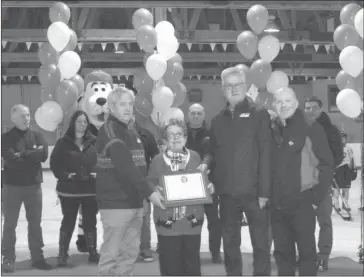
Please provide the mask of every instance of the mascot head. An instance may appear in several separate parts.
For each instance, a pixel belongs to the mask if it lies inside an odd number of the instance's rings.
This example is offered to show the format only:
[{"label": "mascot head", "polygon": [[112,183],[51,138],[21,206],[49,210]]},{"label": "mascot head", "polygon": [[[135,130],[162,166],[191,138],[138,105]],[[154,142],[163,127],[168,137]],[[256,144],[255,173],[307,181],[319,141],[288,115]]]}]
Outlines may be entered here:
[{"label": "mascot head", "polygon": [[88,74],[85,78],[85,92],[83,96],[80,100],[79,105],[80,109],[84,111],[88,114],[90,122],[98,129],[102,126],[106,119],[106,115],[108,112],[106,105],[107,98],[110,92],[113,88],[113,81],[112,76],[105,72],[101,70],[96,70]]}]

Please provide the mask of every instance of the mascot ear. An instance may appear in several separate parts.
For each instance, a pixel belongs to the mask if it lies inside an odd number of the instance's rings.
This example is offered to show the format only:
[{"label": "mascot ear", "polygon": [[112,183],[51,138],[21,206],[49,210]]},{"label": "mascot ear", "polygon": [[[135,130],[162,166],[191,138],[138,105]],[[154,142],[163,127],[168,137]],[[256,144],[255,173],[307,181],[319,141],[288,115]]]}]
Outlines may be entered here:
[{"label": "mascot ear", "polygon": [[79,96],[77,99],[77,103],[81,103],[80,102],[83,98],[83,96]]}]

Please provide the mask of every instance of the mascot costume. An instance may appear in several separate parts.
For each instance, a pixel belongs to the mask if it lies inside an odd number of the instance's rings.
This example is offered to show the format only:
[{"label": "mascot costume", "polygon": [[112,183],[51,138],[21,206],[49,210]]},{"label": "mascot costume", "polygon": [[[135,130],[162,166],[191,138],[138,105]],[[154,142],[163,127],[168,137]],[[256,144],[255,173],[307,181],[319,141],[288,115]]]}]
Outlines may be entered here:
[{"label": "mascot costume", "polygon": [[[105,72],[100,70],[96,70],[88,74],[85,78],[85,90],[84,94],[78,99],[79,105],[79,109],[85,111],[88,115],[91,126],[90,125],[90,130],[93,135],[97,136],[99,128],[103,125],[105,121],[107,116],[106,102],[109,94],[113,88],[113,81],[112,76]],[[79,209],[78,236],[76,244],[79,252],[88,252],[86,242],[83,231],[82,221],[81,206]]]}]

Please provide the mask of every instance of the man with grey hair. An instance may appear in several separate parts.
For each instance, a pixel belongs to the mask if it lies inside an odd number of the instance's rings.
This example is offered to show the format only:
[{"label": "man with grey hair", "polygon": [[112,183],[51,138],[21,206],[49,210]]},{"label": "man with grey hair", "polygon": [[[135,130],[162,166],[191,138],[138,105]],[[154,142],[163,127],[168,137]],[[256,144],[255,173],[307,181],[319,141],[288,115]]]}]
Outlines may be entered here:
[{"label": "man with grey hair", "polygon": [[224,259],[227,275],[242,276],[242,260],[240,248],[241,242],[241,215],[245,212],[249,225],[249,229],[253,251],[253,275],[270,275],[270,254],[268,234],[269,221],[267,203],[270,192],[270,177],[271,173],[270,164],[271,141],[270,118],[269,113],[263,108],[257,105],[247,96],[246,76],[238,68],[228,68],[223,71],[221,75],[224,94],[228,103],[227,107],[220,112],[212,121],[210,132],[211,149],[213,157],[212,174],[211,181],[215,184],[220,204],[220,213],[224,250]]},{"label": "man with grey hair", "polygon": [[42,248],[44,248],[41,224],[42,208],[42,193],[41,184],[43,181],[42,168],[41,163],[46,161],[48,156],[48,146],[43,137],[40,133],[30,129],[30,113],[28,107],[20,104],[14,106],[11,110],[11,119],[15,126],[10,130],[2,135],[2,157],[4,161],[4,165],[5,183],[2,192],[2,206],[4,221],[2,243],[2,252],[3,260],[2,269],[4,273],[9,273],[14,272],[14,264],[16,257],[15,245],[16,243],[16,229],[20,211],[23,202],[28,223],[28,241],[33,267],[43,270],[48,270],[52,268],[45,260]]},{"label": "man with grey hair", "polygon": [[272,120],[273,141],[272,154],[272,170],[271,219],[274,247],[274,255],[278,269],[278,275],[290,276],[295,275],[296,267],[296,255],[295,244],[297,244],[299,255],[298,267],[300,276],[317,276],[317,258],[315,238],[315,228],[316,222],[315,211],[326,198],[333,176],[333,158],[324,130],[317,121],[307,120],[304,114],[299,108],[297,97],[291,88],[282,88],[274,94],[273,105],[277,114],[276,118]]},{"label": "man with grey hair", "polygon": [[149,186],[146,179],[147,173],[147,166],[143,144],[137,131],[130,122],[133,118],[133,106],[135,97],[132,91],[124,87],[113,88],[108,96],[107,103],[110,113],[104,125],[100,128],[96,145],[97,149],[97,163],[96,196],[104,230],[103,241],[100,252],[100,259],[98,267],[98,275],[131,275],[139,252],[141,230],[144,217],[143,200],[147,198],[155,205],[164,208],[161,202],[162,198],[160,194]]}]

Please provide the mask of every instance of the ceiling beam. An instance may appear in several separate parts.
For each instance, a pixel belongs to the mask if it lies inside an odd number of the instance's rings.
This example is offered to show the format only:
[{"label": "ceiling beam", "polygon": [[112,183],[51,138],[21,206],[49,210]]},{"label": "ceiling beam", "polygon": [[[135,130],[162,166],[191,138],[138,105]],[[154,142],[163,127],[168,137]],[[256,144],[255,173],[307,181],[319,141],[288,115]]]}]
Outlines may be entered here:
[{"label": "ceiling beam", "polygon": [[289,29],[293,28],[291,26],[289,17],[287,11],[283,10],[277,10],[277,13],[284,29]]},{"label": "ceiling beam", "polygon": [[[184,63],[193,63],[200,62],[204,63],[211,62],[242,62],[247,63],[251,62],[243,57],[240,53],[230,53],[222,52],[218,53],[194,52],[179,52],[182,58]],[[94,53],[90,52],[88,53],[80,53],[80,55],[82,62],[101,62],[105,63],[110,62],[118,63],[135,62],[142,62],[145,54],[141,52],[127,52],[122,54],[109,52],[100,52]],[[338,54],[324,54],[314,53],[310,54],[294,53],[280,53],[273,62],[274,63],[280,62],[285,63],[294,61],[300,63],[320,63],[318,64],[326,63],[339,64],[339,59]],[[39,61],[37,53],[35,52],[16,53],[2,53],[2,62],[24,63],[35,62]]]},{"label": "ceiling beam", "polygon": [[[136,31],[132,29],[87,29],[85,30],[80,30],[78,38],[79,42],[136,42]],[[281,42],[303,44],[334,44],[332,36],[333,36],[333,32],[311,32],[306,30],[302,31],[294,30],[289,31],[282,31],[276,34],[280,41]],[[236,43],[236,39],[241,31],[219,30],[195,30],[191,37],[178,37],[178,30],[176,33],[180,43]],[[43,42],[47,41],[47,29],[2,29],[2,40],[13,42]]]},{"label": "ceiling beam", "polygon": [[232,17],[236,30],[240,30],[239,31],[243,30],[243,25],[241,20],[239,16],[238,10],[234,9],[230,9],[230,14],[231,12]]},{"label": "ceiling beam", "polygon": [[77,30],[80,30],[84,28],[88,17],[90,13],[91,9],[89,8],[82,8],[80,15],[78,19],[77,26]]},{"label": "ceiling beam", "polygon": [[200,17],[200,16],[202,9],[194,9],[191,20],[190,21],[188,26],[188,30],[193,31],[196,29],[197,24]]},{"label": "ceiling beam", "polygon": [[318,27],[320,32],[324,32],[326,31],[325,24],[324,24],[322,19],[317,11],[314,11],[314,14],[315,20],[318,25]]},{"label": "ceiling beam", "polygon": [[180,13],[178,12],[177,8],[172,8],[171,10],[171,14],[172,20],[176,29],[178,30],[182,30],[183,28],[182,22],[180,17]]},{"label": "ceiling beam", "polygon": [[154,11],[154,16],[155,24],[156,24],[162,21],[166,21],[167,19],[167,9],[165,8],[155,8]]},{"label": "ceiling beam", "polygon": [[[288,68],[283,69],[278,69],[290,76],[320,76],[335,77],[339,71],[339,69],[325,69],[309,68],[305,68],[301,71],[299,75]],[[220,76],[222,70],[218,68],[186,68],[184,71],[184,76],[195,76],[199,75],[204,76]],[[2,71],[2,76],[37,76],[39,68],[8,68],[3,70]],[[134,75],[138,70],[142,69],[142,67],[126,68],[107,68],[97,67],[100,69],[114,76]],[[92,68],[82,68],[78,74],[83,75],[87,74],[96,69]]]},{"label": "ceiling beam", "polygon": [[[148,8],[164,7],[169,8],[196,8],[219,9],[248,9],[256,3],[256,1],[226,1],[226,4],[217,4],[212,1],[77,1],[73,2],[67,2],[68,7],[97,8],[137,8],[141,7]],[[276,10],[307,10],[340,11],[347,3],[347,1],[260,1],[259,4],[264,5],[267,9]],[[50,7],[55,1],[2,1],[2,7],[35,7],[39,8]]]}]

